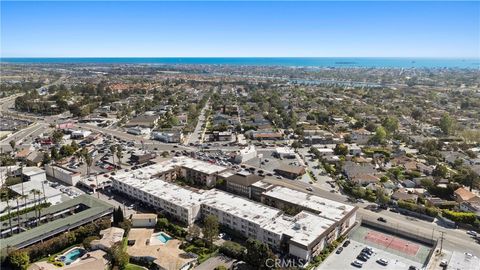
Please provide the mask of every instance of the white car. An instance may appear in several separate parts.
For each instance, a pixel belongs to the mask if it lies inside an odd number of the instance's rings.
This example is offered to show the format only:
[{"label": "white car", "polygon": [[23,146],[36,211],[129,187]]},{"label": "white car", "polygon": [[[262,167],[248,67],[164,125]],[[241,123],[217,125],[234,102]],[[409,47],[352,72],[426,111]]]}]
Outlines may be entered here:
[{"label": "white car", "polygon": [[380,260],[379,258],[376,262],[381,265],[386,266],[388,265],[388,261],[386,259],[381,258]]},{"label": "white car", "polygon": [[466,233],[469,235],[476,237],[477,235],[478,234],[474,231],[467,231]]}]

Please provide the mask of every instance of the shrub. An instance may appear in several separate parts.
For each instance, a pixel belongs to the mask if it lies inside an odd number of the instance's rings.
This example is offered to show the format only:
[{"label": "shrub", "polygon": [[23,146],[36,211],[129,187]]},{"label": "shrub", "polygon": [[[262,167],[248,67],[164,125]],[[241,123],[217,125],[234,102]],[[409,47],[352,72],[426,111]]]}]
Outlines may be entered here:
[{"label": "shrub", "polygon": [[64,265],[64,263],[59,261],[55,261],[54,263],[53,261],[53,265],[57,267],[63,267]]},{"label": "shrub", "polygon": [[18,250],[12,252],[8,255],[7,260],[8,264],[13,268],[11,269],[20,270],[25,270],[28,268],[30,259],[28,253],[24,251],[20,251]]},{"label": "shrub", "polygon": [[442,215],[443,213],[443,216],[451,220],[456,222],[474,225],[476,220],[476,216],[475,213],[461,212],[457,212],[449,210],[443,210]]},{"label": "shrub", "polygon": [[97,236],[90,236],[86,238],[85,238],[82,243],[84,248],[87,250],[91,250],[91,242],[94,240],[96,240],[100,238]]},{"label": "shrub", "polygon": [[220,248],[220,252],[226,255],[227,256],[240,260],[243,260],[243,256],[245,252],[246,248],[243,246],[237,243],[230,241],[225,241]]}]

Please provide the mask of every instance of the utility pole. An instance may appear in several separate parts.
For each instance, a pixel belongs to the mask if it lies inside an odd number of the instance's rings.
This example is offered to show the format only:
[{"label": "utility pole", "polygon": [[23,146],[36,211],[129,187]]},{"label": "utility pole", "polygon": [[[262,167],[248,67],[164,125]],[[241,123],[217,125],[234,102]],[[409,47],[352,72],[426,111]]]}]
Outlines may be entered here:
[{"label": "utility pole", "polygon": [[440,254],[442,254],[443,247],[444,233],[445,233],[444,231],[440,231],[441,235],[440,240],[441,241],[440,246]]}]

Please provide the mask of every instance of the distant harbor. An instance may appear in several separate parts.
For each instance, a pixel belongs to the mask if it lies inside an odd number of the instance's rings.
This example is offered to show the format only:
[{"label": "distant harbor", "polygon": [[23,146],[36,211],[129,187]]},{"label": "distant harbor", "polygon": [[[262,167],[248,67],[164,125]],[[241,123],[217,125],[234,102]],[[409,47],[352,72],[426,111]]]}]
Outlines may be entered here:
[{"label": "distant harbor", "polygon": [[457,68],[480,69],[480,59],[448,58],[398,58],[354,57],[311,57],[304,58],[274,57],[270,58],[266,57],[173,57],[154,58],[156,57],[134,58],[125,58],[119,57],[115,58],[100,58],[0,58],[0,62],[5,63],[46,64],[172,64],[195,65],[234,65],[257,66],[276,66],[299,67],[336,68]]}]

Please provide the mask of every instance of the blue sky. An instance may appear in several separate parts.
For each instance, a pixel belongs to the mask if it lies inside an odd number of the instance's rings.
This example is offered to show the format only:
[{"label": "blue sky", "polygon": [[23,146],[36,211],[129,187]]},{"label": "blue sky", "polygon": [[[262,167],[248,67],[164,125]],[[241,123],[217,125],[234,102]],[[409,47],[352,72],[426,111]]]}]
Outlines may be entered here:
[{"label": "blue sky", "polygon": [[480,2],[474,2],[171,2],[71,2],[43,2],[1,1],[1,57],[223,57],[274,56],[293,57],[339,57],[480,57]]}]

